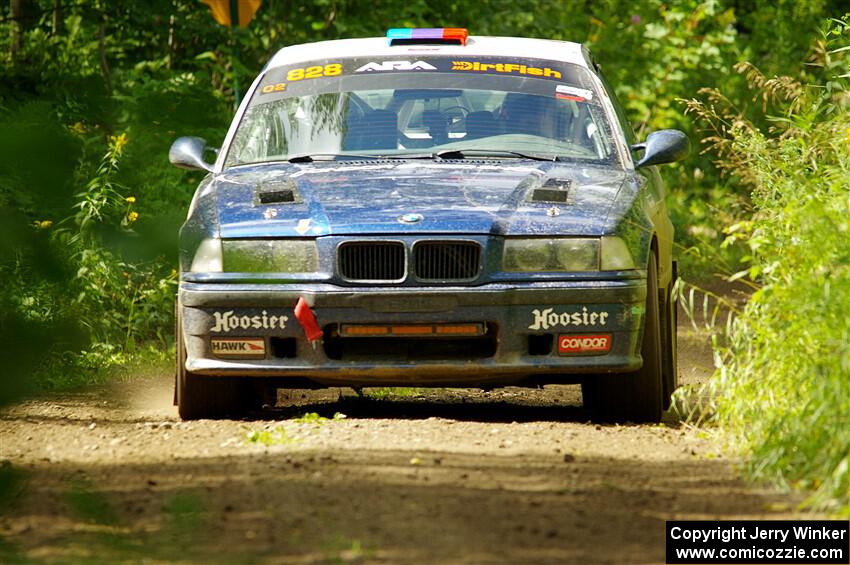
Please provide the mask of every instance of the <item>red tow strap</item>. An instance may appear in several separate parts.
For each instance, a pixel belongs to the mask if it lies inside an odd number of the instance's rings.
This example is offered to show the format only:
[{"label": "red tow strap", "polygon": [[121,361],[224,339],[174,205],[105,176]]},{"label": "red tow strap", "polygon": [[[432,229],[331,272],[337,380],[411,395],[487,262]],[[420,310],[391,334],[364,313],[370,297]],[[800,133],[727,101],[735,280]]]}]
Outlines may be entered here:
[{"label": "red tow strap", "polygon": [[318,324],[315,316],[307,302],[303,297],[300,296],[294,310],[294,315],[302,327],[308,340],[312,342],[322,339],[323,333]]}]

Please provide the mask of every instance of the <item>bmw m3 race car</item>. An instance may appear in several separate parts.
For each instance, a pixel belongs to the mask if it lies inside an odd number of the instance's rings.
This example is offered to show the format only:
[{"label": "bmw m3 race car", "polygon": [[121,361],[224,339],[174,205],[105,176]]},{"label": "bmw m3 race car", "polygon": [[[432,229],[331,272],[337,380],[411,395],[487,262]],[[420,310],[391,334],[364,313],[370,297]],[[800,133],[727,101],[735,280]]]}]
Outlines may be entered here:
[{"label": "bmw m3 race car", "polygon": [[177,301],[177,356],[176,401],[182,418],[221,417],[259,404],[263,390],[338,386],[495,387],[581,382],[585,402],[602,419],[658,422],[676,384],[673,231],[665,203],[665,189],[655,165],[680,160],[688,153],[688,139],[678,130],[655,131],[639,144],[614,95],[588,51],[581,44],[535,39],[468,36],[465,29],[394,29],[386,37],[329,41],[281,48],[257,77],[239,108],[214,163],[205,162],[206,142],[200,138],[180,137],[169,151],[173,165],[208,171],[197,190],[180,233],[180,280]]}]

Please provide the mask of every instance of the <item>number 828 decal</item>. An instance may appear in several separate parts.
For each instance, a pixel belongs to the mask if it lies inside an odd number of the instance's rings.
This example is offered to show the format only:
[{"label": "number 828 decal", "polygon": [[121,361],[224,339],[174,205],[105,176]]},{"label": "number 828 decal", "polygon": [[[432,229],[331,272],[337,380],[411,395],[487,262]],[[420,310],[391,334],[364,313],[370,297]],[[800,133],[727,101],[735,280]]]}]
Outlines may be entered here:
[{"label": "number 828 decal", "polygon": [[294,82],[302,80],[333,76],[337,76],[342,74],[342,65],[338,63],[334,63],[321,66],[311,66],[303,68],[295,68],[288,71],[286,77],[287,82]]},{"label": "number 828 decal", "polygon": [[[286,74],[286,80],[289,82],[295,82],[324,77],[338,76],[342,74],[342,65],[338,63],[329,64],[290,69]],[[263,86],[260,90],[261,94],[266,94],[282,92],[286,90],[287,82],[279,82]]]}]

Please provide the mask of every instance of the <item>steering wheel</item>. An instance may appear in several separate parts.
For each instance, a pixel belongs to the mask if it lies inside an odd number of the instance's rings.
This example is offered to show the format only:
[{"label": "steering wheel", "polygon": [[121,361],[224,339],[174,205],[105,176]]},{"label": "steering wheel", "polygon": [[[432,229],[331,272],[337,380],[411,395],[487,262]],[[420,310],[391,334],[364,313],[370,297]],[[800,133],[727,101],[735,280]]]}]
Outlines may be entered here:
[{"label": "steering wheel", "polygon": [[[449,123],[449,127],[462,121],[465,120],[471,111],[467,108],[459,105],[454,105],[440,111],[448,119]],[[455,110],[459,110],[459,112],[451,112]]]}]

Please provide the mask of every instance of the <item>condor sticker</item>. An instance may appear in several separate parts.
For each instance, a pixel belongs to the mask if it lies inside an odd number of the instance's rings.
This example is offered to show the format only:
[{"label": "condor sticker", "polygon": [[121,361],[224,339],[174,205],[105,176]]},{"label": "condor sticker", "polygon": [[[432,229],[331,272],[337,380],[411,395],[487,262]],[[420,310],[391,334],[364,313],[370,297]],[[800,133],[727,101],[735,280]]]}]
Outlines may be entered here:
[{"label": "condor sticker", "polygon": [[600,355],[608,353],[611,348],[612,339],[610,334],[597,334],[593,335],[558,335],[558,351],[560,355]]},{"label": "condor sticker", "polygon": [[218,357],[265,357],[265,340],[262,338],[212,338],[211,343],[212,353]]}]

